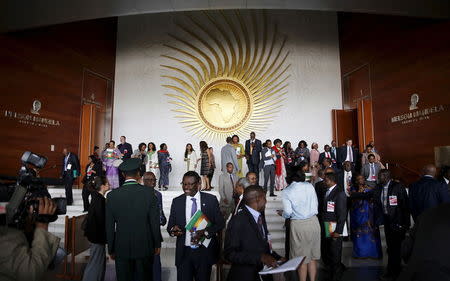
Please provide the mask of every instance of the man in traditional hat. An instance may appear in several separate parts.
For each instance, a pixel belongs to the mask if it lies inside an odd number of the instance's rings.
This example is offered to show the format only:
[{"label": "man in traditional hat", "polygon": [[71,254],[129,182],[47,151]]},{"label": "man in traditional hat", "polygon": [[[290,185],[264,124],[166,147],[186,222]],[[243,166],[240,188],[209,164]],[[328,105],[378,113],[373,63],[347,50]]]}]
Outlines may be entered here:
[{"label": "man in traditional hat", "polygon": [[117,280],[153,280],[152,271],[154,255],[159,253],[161,247],[160,214],[156,197],[152,190],[136,183],[140,176],[139,171],[141,163],[140,159],[134,158],[127,159],[119,166],[119,170],[124,174],[125,182],[121,187],[111,191],[107,196],[106,205],[106,227],[108,248],[111,258],[115,260]]}]

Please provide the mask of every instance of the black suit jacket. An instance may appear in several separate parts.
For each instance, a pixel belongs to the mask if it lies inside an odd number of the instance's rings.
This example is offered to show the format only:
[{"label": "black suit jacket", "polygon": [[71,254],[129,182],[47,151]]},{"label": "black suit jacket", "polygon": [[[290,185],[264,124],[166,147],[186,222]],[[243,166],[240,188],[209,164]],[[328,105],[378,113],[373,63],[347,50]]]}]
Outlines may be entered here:
[{"label": "black suit jacket", "polygon": [[[318,163],[322,165],[323,160],[327,157],[325,157],[325,152],[323,152],[319,154],[319,158]],[[331,152],[329,152],[331,157],[330,159],[333,160],[333,158],[336,162],[336,157],[333,152],[329,151]],[[333,162],[332,163],[333,165]]]},{"label": "black suit jacket", "polygon": [[[337,160],[340,165],[346,160],[347,156],[347,146],[341,146],[343,147],[339,147],[337,151]],[[355,165],[359,165],[360,163],[359,158],[359,151],[357,148],[353,147],[352,146],[353,162]]]},{"label": "black suit jacket", "polygon": [[448,187],[441,182],[433,178],[428,176],[424,176],[418,181],[410,185],[409,192],[411,213],[414,220],[424,211],[429,208],[434,207],[442,203],[450,202],[448,191]]},{"label": "black suit jacket", "polygon": [[[408,195],[405,188],[398,182],[392,180],[388,187],[388,191],[387,198],[389,201],[389,196],[395,196],[397,199],[397,205],[393,205],[387,204],[387,216],[389,221],[390,227],[397,230],[402,229],[407,230],[410,225],[410,215]],[[374,219],[376,225],[382,225],[387,223],[384,219],[383,205],[381,201],[381,198],[383,190],[383,186],[379,184],[376,188],[369,192],[363,193],[351,193],[350,197],[353,201],[353,199],[370,199],[374,200]]]},{"label": "black suit jacket", "polygon": [[[225,221],[220,211],[218,199],[213,195],[206,193],[200,192],[201,210],[210,221],[212,225],[206,229],[209,235],[212,239],[208,247],[207,256],[204,257],[204,261],[210,263],[211,265],[216,263],[218,259],[219,248],[220,246],[218,242],[217,235],[225,226]],[[167,229],[170,235],[170,230],[177,224],[185,233],[186,219],[186,195],[184,194],[173,199]],[[176,250],[175,265],[178,266],[182,263],[185,253],[185,234],[177,237],[176,244]]]},{"label": "black suit jacket", "polygon": [[130,144],[126,142],[123,144],[119,144],[117,147],[122,154],[124,154],[123,159],[127,159],[132,157],[131,156],[133,152],[131,144]]},{"label": "black suit jacket", "polygon": [[321,181],[316,183],[314,187],[315,187],[316,194],[318,199],[318,213],[320,213],[323,208],[323,204],[324,200],[320,200],[319,198],[324,198],[325,194],[326,194],[327,188],[324,181],[323,180]]},{"label": "black suit jacket", "polygon": [[90,177],[87,175],[87,171],[90,164],[87,164],[85,168],[85,175],[83,179],[83,184],[85,184],[91,179],[97,176],[102,176],[103,174],[103,170],[101,162],[96,162],[98,163],[95,163],[92,169],[93,170],[95,171],[95,175],[93,172]]},{"label": "black suit jacket", "polygon": [[440,182],[443,183],[446,187],[447,185],[448,192],[450,197],[450,181],[448,184],[443,177],[442,179],[441,177]]},{"label": "black suit jacket", "polygon": [[[344,184],[345,179],[344,178],[345,174],[345,170],[339,170],[339,172],[337,174],[337,182],[338,186],[339,186],[343,189],[345,185]],[[354,169],[351,170],[352,174],[352,177],[351,182],[353,182],[355,178],[356,173],[355,173]]]},{"label": "black suit jacket", "polygon": [[[319,205],[321,206],[321,210],[319,212],[319,217],[321,222],[335,222],[337,223],[335,231],[337,233],[342,234],[346,219],[347,215],[347,198],[341,186],[336,185],[327,197],[325,197],[326,193],[326,189],[324,196],[318,197]],[[330,201],[335,203],[334,211],[327,211],[327,205]]]},{"label": "black suit jacket", "polygon": [[[67,166],[71,165],[70,169],[67,169],[67,173],[69,173],[73,178],[73,171],[76,170],[79,176],[81,174],[80,167],[80,163],[78,158],[75,154],[71,153],[69,153],[68,161],[67,162]],[[65,172],[65,157],[67,156],[64,156],[62,160],[62,166],[61,175],[64,176]]]},{"label": "black suit jacket", "polygon": [[105,213],[105,200],[104,196],[99,193],[95,191],[91,193],[92,200],[89,206],[86,225],[85,231],[85,235],[91,243],[100,244],[106,244],[106,236]]},{"label": "black suit jacket", "polygon": [[428,210],[418,217],[418,221],[415,225],[411,234],[414,238],[411,257],[407,266],[403,271],[397,280],[402,281],[412,280],[417,281],[440,280],[450,280],[450,252],[448,249],[448,239],[450,236],[450,222],[449,218],[450,210],[450,204],[446,203],[434,208]]},{"label": "black suit jacket", "polygon": [[252,152],[252,154],[250,154],[250,146],[251,140],[246,140],[245,145],[245,154],[247,158],[248,156],[247,163],[250,163],[254,165],[258,165],[260,161],[260,153],[262,149],[262,145],[260,140],[256,139],[255,140],[255,147]]},{"label": "black suit jacket", "polygon": [[[271,254],[274,258],[278,260],[281,258],[277,253],[273,252],[271,253],[268,241],[264,239],[252,215],[246,207],[243,207],[239,213],[230,220],[226,232],[224,250],[225,259],[231,262],[231,268],[229,272],[227,281],[253,281],[260,280],[258,273],[263,267],[261,260],[261,254]],[[267,227],[265,219],[263,219],[263,227],[266,234],[268,233]]]}]

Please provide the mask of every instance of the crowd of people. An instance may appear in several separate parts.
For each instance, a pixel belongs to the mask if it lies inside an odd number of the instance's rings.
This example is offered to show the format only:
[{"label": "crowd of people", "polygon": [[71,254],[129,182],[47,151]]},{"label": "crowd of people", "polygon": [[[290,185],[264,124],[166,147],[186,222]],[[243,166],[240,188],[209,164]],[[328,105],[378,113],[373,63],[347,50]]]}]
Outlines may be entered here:
[{"label": "crowd of people", "polygon": [[[165,143],[161,144],[158,152],[154,143],[141,143],[134,152],[123,136],[118,147],[112,140],[101,153],[96,147],[85,170],[83,197],[88,216],[85,232],[92,244],[90,260],[85,272],[84,280],[103,280],[106,243],[110,257],[116,261],[117,280],[161,280],[161,265],[159,256],[162,239],[160,227],[166,224],[168,233],[177,238],[175,262],[178,280],[210,280],[211,268],[221,257],[232,265],[227,280],[260,280],[258,273],[264,265],[272,268],[288,258],[306,256],[298,271],[298,280],[317,280],[317,267],[320,260],[326,269],[324,280],[340,280],[346,268],[341,262],[343,241],[347,236],[353,243],[353,258],[383,258],[381,243],[380,226],[384,225],[388,260],[382,280],[395,280],[402,271],[401,248],[410,227],[411,217],[416,222],[426,210],[450,201],[449,190],[449,168],[441,168],[441,181],[436,179],[436,166],[427,164],[423,170],[423,177],[407,189],[404,185],[392,178],[391,172],[381,163],[381,158],[372,141],[361,154],[349,139],[339,148],[334,140],[320,152],[317,143],[313,143],[310,150],[303,139],[294,150],[289,140],[283,143],[280,139],[260,141],[253,132],[243,146],[237,136],[228,137],[221,151],[221,172],[217,188],[221,199],[203,191],[211,190],[211,178],[216,167],[213,149],[201,140],[198,156],[192,144],[187,144],[184,155],[186,171],[182,180],[183,194],[173,200],[168,221],[164,215],[160,190],[168,190],[172,159]],[[277,212],[285,219],[286,238],[285,257],[281,256],[271,249],[270,232],[267,228],[265,214],[266,196],[276,197],[275,190],[282,191],[283,210]],[[187,230],[186,225],[196,214],[199,209],[209,224],[205,229]],[[65,150],[63,174],[74,175],[71,153]],[[225,230],[223,256],[219,257],[221,245],[218,236]],[[243,177],[243,161],[245,157],[248,173]],[[105,200],[105,191],[112,189]],[[263,172],[263,182],[258,182]],[[92,198],[90,204],[87,198],[90,194]]]}]

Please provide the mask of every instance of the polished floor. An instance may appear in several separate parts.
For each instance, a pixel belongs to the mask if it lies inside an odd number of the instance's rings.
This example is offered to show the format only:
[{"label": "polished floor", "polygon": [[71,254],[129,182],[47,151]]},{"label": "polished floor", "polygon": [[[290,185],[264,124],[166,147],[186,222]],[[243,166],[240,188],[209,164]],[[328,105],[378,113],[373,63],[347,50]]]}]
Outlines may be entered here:
[{"label": "polished floor", "polygon": [[[383,267],[386,263],[386,259],[381,260],[363,259],[353,259],[351,256],[351,242],[345,242],[343,253],[342,262],[347,268],[344,274],[342,281],[355,281],[359,280],[370,281],[378,281],[383,271]],[[174,253],[173,249],[162,249],[162,257],[163,270],[162,275],[163,281],[176,280],[176,273],[174,265]],[[78,274],[82,273],[87,261],[88,252],[85,252],[77,257],[76,262],[76,271]],[[114,261],[109,260],[107,264],[105,281],[116,281]],[[54,271],[48,273],[45,279],[49,281],[62,280],[56,277],[56,274],[62,272],[62,266]],[[296,278],[286,278],[283,276],[277,276],[273,279],[277,281],[289,280],[290,281],[296,281]],[[324,272],[319,269],[318,278],[319,281],[324,280]],[[215,272],[213,272],[211,280],[215,280]],[[226,268],[225,270],[225,276],[226,274]]]}]

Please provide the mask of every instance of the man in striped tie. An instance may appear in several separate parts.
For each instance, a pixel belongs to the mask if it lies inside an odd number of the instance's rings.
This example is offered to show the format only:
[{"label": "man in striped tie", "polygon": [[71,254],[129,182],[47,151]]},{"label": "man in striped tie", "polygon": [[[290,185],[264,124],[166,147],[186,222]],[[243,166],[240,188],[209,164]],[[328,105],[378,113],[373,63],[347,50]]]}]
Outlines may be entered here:
[{"label": "man in striped tie", "polygon": [[[170,214],[167,230],[171,236],[177,237],[176,246],[175,264],[177,268],[177,281],[190,281],[194,279],[197,281],[209,281],[211,273],[212,265],[218,261],[219,245],[217,238],[217,234],[224,228],[225,222],[220,210],[218,200],[214,195],[199,191],[201,184],[200,176],[194,171],[189,171],[183,175],[182,186],[183,194],[173,199]],[[194,215],[199,209],[211,224],[203,230],[187,231],[185,227]],[[205,238],[207,242],[201,242]]]}]

